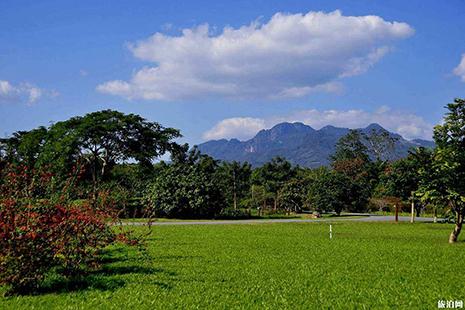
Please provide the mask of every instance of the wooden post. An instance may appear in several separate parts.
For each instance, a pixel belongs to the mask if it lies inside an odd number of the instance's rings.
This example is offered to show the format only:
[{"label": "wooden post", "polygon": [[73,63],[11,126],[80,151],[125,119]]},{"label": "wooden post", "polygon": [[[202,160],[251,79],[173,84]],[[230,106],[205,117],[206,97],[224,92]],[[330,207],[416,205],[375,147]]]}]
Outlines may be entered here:
[{"label": "wooden post", "polygon": [[398,222],[398,209],[397,204],[394,205],[395,209],[395,222]]}]

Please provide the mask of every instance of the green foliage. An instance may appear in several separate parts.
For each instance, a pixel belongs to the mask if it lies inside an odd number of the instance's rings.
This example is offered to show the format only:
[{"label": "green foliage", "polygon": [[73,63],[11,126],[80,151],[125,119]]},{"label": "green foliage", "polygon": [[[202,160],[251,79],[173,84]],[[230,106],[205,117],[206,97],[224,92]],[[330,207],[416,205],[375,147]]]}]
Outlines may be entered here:
[{"label": "green foliage", "polygon": [[222,209],[215,217],[215,219],[231,219],[229,220],[236,219],[247,219],[251,217],[250,213],[242,209],[238,209],[226,208],[227,209]]},{"label": "green foliage", "polygon": [[372,158],[373,158],[377,161],[383,161],[389,160],[393,157],[393,153],[395,148],[395,144],[398,138],[393,136],[387,131],[383,129],[371,129],[369,133],[364,135],[365,144],[367,145],[367,149]]},{"label": "green foliage", "polygon": [[135,248],[113,247],[105,253],[106,262],[101,272],[96,272],[84,278],[79,283],[66,281],[56,276],[50,277],[44,283],[44,294],[0,299],[0,309],[52,309],[56,308],[111,309],[118,305],[134,309],[208,309],[212,308],[271,309],[400,309],[437,308],[437,301],[461,299],[465,292],[462,273],[456,271],[465,269],[465,243],[461,242],[453,246],[444,246],[444,237],[453,226],[448,224],[367,223],[339,222],[333,223],[334,239],[329,241],[328,223],[304,223],[245,225],[211,225],[157,226],[155,238],[150,238],[147,245],[149,257],[143,257]]},{"label": "green foliage", "polygon": [[157,216],[173,217],[180,218],[212,218],[222,210],[226,205],[224,194],[221,189],[217,171],[218,169],[218,163],[209,156],[202,155],[194,148],[185,156],[181,156],[175,159],[173,163],[165,165],[159,172],[150,188],[147,196],[147,200]]},{"label": "green foliage", "polygon": [[289,212],[291,211],[295,212],[299,212],[303,209],[308,207],[307,197],[308,189],[308,185],[306,181],[301,179],[296,178],[289,181],[285,183],[279,193],[280,206]]},{"label": "green foliage", "polygon": [[296,171],[288,161],[281,157],[277,157],[268,162],[260,167],[255,169],[252,174],[251,180],[252,184],[257,185],[262,185],[267,194],[264,196],[271,196],[268,194],[273,194],[274,206],[275,210],[279,208],[278,201],[279,203],[278,196],[279,192],[285,184],[295,176]]},{"label": "green foliage", "polygon": [[228,194],[225,195],[229,206],[234,207],[232,208],[237,209],[240,202],[247,198],[250,192],[250,179],[252,171],[250,163],[241,163],[234,161],[230,163],[228,162],[222,162],[217,171],[219,181],[222,188],[223,192]]},{"label": "green foliage", "polygon": [[309,188],[308,198],[309,202],[313,209],[322,212],[335,211],[338,215],[344,210],[355,212],[365,211],[369,196],[365,188],[359,183],[352,180],[344,174],[333,171],[326,170],[321,170],[320,174],[314,179]]},{"label": "green foliage", "polygon": [[368,150],[367,146],[363,143],[364,137],[363,133],[359,130],[350,130],[348,134],[344,137],[340,138],[336,145],[336,149],[334,153],[331,157],[332,163],[342,161],[353,160],[358,159],[364,162],[369,162]]},{"label": "green foliage", "polygon": [[460,233],[465,213],[465,105],[465,100],[459,99],[455,99],[454,103],[447,104],[448,110],[441,125],[437,125],[434,130],[434,139],[436,143],[436,147],[433,154],[431,165],[426,166],[420,170],[420,184],[417,194],[424,202],[434,204],[440,206],[446,206],[456,213],[456,226],[449,239],[450,242],[455,242]]},{"label": "green foliage", "polygon": [[422,171],[425,172],[430,170],[432,158],[432,153],[430,150],[421,147],[409,152],[409,155],[405,158],[397,161],[387,166],[385,170],[381,175],[381,184],[382,188],[379,193],[383,196],[391,196],[398,197],[404,201],[408,201],[412,198],[412,193],[418,190]]},{"label": "green foliage", "polygon": [[17,132],[10,138],[0,140],[0,155],[6,162],[21,164],[31,168],[36,168],[48,166],[58,179],[65,180],[77,165],[84,165],[88,178],[93,185],[94,195],[101,180],[105,180],[110,177],[110,173],[114,166],[121,162],[134,161],[149,171],[152,167],[151,161],[169,151],[174,149],[178,146],[172,140],[181,136],[179,131],[172,128],[166,128],[155,122],[149,122],[137,115],[131,114],[125,114],[110,110],[104,110],[77,117],[51,125],[49,128],[41,127],[28,132]]}]

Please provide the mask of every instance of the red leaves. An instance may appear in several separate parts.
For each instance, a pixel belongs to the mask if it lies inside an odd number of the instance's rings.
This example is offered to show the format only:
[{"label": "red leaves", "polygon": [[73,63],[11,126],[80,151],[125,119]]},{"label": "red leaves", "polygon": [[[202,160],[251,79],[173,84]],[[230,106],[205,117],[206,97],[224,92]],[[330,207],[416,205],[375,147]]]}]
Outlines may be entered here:
[{"label": "red leaves", "polygon": [[61,266],[64,274],[73,274],[79,272],[83,266],[97,266],[98,250],[113,242],[116,238],[110,227],[106,223],[107,216],[104,212],[98,211],[89,206],[70,206],[42,204],[22,206],[13,200],[6,200],[0,203],[0,249],[0,283],[11,285],[14,291],[29,290],[36,286],[43,278],[44,274],[54,266]]},{"label": "red leaves", "polygon": [[43,169],[39,170],[31,169],[22,165],[10,165],[0,170],[0,284],[9,284],[12,292],[28,291],[35,289],[47,272],[56,266],[64,275],[72,275],[97,266],[99,250],[116,241],[132,244],[139,243],[127,234],[116,234],[107,221],[116,222],[117,213],[112,206],[111,195],[107,192],[99,195],[99,199],[92,204],[75,204],[68,200],[67,190],[75,187],[75,181],[84,172],[75,166],[72,175],[58,193],[59,199],[53,199],[52,195],[56,194],[52,174]]}]

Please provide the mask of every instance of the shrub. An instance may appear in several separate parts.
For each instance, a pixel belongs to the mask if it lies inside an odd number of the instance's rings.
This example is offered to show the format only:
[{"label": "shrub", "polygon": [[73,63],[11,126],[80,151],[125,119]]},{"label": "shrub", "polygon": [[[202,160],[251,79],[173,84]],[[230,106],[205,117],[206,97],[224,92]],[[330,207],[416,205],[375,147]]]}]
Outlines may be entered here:
[{"label": "shrub", "polygon": [[[90,269],[98,267],[99,251],[116,240],[131,244],[135,242],[130,235],[116,232],[107,222],[115,221],[117,213],[114,208],[112,200],[107,198],[109,193],[102,193],[97,201],[78,203],[72,203],[68,201],[69,195],[65,190],[49,195],[51,199],[45,199],[49,189],[53,189],[53,179],[51,175],[17,166],[11,166],[1,170],[0,199],[0,284],[5,284],[10,287],[9,294],[30,292],[37,288],[48,272],[55,269],[66,276],[72,276],[80,274]],[[74,180],[68,182],[68,188],[73,188]]]},{"label": "shrub", "polygon": [[50,205],[45,202],[41,204],[22,206],[13,200],[8,200],[0,203],[0,246],[2,250],[0,254],[0,283],[10,285],[10,292],[23,293],[37,288],[46,273],[57,266],[64,275],[74,275],[83,271],[87,268],[93,268],[98,266],[98,251],[117,239],[117,235],[113,233],[110,226],[106,224],[107,214],[86,206],[72,206]]},{"label": "shrub", "polygon": [[220,213],[215,216],[215,219],[247,219],[251,217],[249,212],[246,211],[241,209],[235,209],[227,208],[229,209],[224,209],[219,212]]}]

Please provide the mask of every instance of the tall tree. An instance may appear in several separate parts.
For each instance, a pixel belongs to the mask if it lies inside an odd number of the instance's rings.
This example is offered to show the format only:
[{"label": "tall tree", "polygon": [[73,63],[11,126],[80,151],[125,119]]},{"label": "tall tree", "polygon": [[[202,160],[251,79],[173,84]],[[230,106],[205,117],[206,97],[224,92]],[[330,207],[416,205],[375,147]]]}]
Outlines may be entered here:
[{"label": "tall tree", "polygon": [[238,203],[242,198],[243,199],[248,195],[250,187],[250,177],[252,172],[251,165],[246,162],[241,164],[241,163],[234,161],[232,162],[223,162],[220,166],[218,171],[219,175],[220,181],[224,189],[225,193],[230,193],[230,198],[227,199],[230,201],[232,200],[233,209],[237,209]]},{"label": "tall tree", "polygon": [[281,157],[277,157],[266,163],[261,167],[255,169],[252,174],[252,183],[258,185],[263,185],[268,193],[273,193],[274,197],[274,210],[277,210],[278,206],[279,197],[278,197],[280,189],[284,186],[284,184],[292,178],[296,173],[290,162]]},{"label": "tall tree", "polygon": [[350,184],[350,179],[341,173],[325,169],[320,171],[311,184],[308,194],[308,199],[312,207],[318,211],[322,212],[334,211],[338,216],[343,209],[347,209],[352,202],[348,184]]},{"label": "tall tree", "polygon": [[[426,174],[430,175],[430,169],[432,158],[432,151],[423,147],[421,147],[410,151],[407,157],[396,161],[388,165],[381,175],[380,179],[380,195],[390,197],[395,197],[400,198],[403,202],[407,201],[414,202],[418,217],[422,206],[418,201],[411,201],[413,192],[414,194],[419,188],[422,174],[426,177]],[[427,170],[428,172],[424,174]]]},{"label": "tall tree", "polygon": [[433,156],[433,160],[432,167],[423,181],[420,192],[423,197],[434,197],[434,200],[442,200],[455,214],[455,226],[449,237],[449,242],[452,243],[456,242],[461,231],[465,213],[465,100],[461,99],[455,99],[453,103],[448,104],[446,107],[448,110],[441,125],[437,125],[434,130],[434,138],[436,145]]},{"label": "tall tree", "polygon": [[137,162],[146,167],[152,167],[151,161],[174,148],[175,144],[172,140],[181,136],[179,131],[172,128],[166,128],[155,122],[149,122],[135,114],[124,114],[120,112],[109,110],[105,110],[88,114],[82,117],[74,117],[66,121],[57,123],[51,126],[40,157],[43,162],[54,162],[58,165],[65,167],[79,159],[85,161],[90,169],[94,196],[96,191],[99,180],[105,177],[110,169],[117,163],[132,160]]},{"label": "tall tree", "polygon": [[364,162],[369,162],[368,151],[367,146],[363,143],[364,139],[363,133],[359,130],[350,130],[348,134],[339,139],[336,145],[335,153],[331,156],[331,160],[333,163],[336,162],[350,160],[359,159]]},{"label": "tall tree", "polygon": [[364,141],[371,156],[377,161],[388,160],[392,159],[392,154],[395,148],[395,144],[399,137],[392,136],[387,130],[381,128],[377,129],[372,128],[368,133],[363,135],[364,137]]}]

